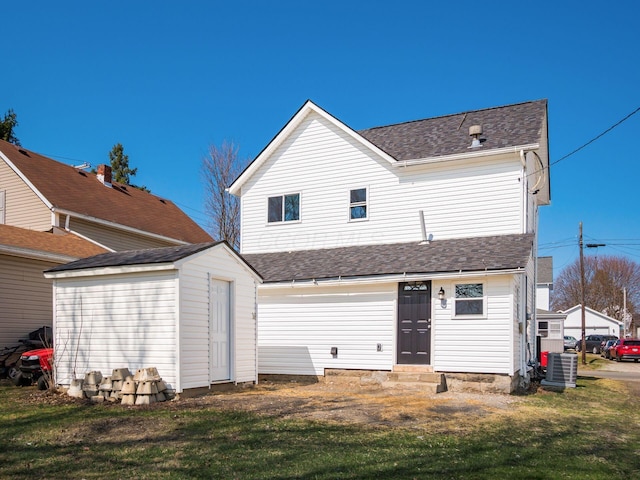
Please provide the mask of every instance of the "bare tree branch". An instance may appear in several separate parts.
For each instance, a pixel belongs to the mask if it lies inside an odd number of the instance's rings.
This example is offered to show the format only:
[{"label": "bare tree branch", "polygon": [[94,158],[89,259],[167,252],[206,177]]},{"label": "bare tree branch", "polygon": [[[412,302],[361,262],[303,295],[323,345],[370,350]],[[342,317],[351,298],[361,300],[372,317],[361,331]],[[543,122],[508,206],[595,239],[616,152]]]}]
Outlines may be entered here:
[{"label": "bare tree branch", "polygon": [[207,156],[203,157],[202,168],[202,175],[205,186],[205,211],[209,218],[209,232],[216,240],[225,240],[233,247],[238,249],[240,240],[240,201],[225,190],[238,176],[247,162],[238,160],[238,147],[232,142],[223,141],[222,146],[211,145]]},{"label": "bare tree branch", "polygon": [[[626,289],[627,299],[627,311],[632,315],[640,306],[640,265],[624,257],[608,256],[584,257],[585,281],[585,302],[586,306],[621,321],[624,317],[623,305],[624,289]],[[580,270],[579,259],[572,264],[566,267],[555,280],[552,298],[552,309],[557,310],[565,310],[581,303],[580,298]]]}]

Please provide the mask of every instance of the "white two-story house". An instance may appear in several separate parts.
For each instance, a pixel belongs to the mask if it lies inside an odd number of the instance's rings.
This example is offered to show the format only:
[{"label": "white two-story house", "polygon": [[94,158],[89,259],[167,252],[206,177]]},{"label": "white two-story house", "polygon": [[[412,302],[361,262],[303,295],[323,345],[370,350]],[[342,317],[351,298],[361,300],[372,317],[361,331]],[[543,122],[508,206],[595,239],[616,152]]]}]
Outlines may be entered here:
[{"label": "white two-story house", "polygon": [[512,391],[527,374],[535,353],[535,301],[538,206],[550,204],[546,100],[540,100],[356,131],[308,100],[228,189],[241,198],[241,253],[265,279],[258,292],[259,373],[322,376],[329,369],[391,371],[411,369],[445,373],[450,383],[472,379],[492,390]]}]

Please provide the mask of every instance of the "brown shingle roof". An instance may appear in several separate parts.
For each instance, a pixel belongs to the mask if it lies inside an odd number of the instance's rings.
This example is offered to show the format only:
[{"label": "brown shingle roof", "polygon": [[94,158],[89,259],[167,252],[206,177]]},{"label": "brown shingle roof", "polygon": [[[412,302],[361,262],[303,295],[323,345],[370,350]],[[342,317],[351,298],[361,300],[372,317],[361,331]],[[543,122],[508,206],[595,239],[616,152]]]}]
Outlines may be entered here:
[{"label": "brown shingle roof", "polygon": [[35,253],[41,252],[67,256],[73,258],[80,258],[92,256],[106,252],[107,250],[75,235],[68,233],[60,233],[40,232],[7,225],[0,225],[0,251],[3,247],[16,248],[21,250],[32,251]]},{"label": "brown shingle roof", "polygon": [[80,170],[4,141],[0,140],[0,150],[22,173],[47,200],[56,208],[95,218],[173,239],[191,243],[210,242],[212,238],[172,202],[130,186],[113,183],[113,188],[106,187],[97,180],[96,175]]},{"label": "brown shingle roof", "polygon": [[542,142],[544,133],[543,121],[546,116],[547,100],[539,100],[485,109],[373,128],[357,131],[366,139],[399,161],[470,152],[471,139],[468,128],[473,125],[482,125],[483,133],[480,137],[482,145],[479,149],[484,150],[531,144]]},{"label": "brown shingle roof", "polygon": [[439,240],[435,240],[428,244],[407,243],[345,247],[341,248],[243,255],[245,259],[261,274],[265,282],[286,282],[294,280],[331,279],[367,276],[402,274],[427,274],[457,272],[509,270],[525,267],[530,257],[534,235],[524,234]]}]

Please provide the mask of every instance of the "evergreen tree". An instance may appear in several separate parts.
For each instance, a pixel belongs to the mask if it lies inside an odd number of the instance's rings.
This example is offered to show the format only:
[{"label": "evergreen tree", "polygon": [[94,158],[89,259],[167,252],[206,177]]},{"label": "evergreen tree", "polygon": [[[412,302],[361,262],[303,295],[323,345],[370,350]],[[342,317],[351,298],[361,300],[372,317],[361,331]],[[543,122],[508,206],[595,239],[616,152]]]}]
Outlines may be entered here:
[{"label": "evergreen tree", "polygon": [[1,139],[19,146],[21,141],[15,136],[14,131],[15,127],[18,125],[17,116],[13,110],[9,109],[2,120],[0,120],[0,139]]},{"label": "evergreen tree", "polygon": [[119,143],[113,146],[109,154],[110,163],[112,171],[112,180],[118,183],[128,185],[143,191],[150,193],[150,190],[144,186],[139,186],[131,184],[130,181],[131,177],[136,175],[137,171],[137,168],[130,169],[129,164],[129,157],[124,152],[124,147]]}]

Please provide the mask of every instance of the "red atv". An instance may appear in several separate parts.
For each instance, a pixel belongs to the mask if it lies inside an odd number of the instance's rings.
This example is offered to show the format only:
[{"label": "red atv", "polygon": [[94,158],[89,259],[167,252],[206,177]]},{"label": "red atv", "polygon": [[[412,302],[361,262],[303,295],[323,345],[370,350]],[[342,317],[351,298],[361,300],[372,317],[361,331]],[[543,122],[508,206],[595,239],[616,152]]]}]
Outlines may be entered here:
[{"label": "red atv", "polygon": [[49,387],[53,372],[53,356],[54,352],[53,348],[40,348],[42,349],[31,350],[23,353],[20,358],[19,367],[19,372],[12,378],[14,385],[19,386],[37,384],[38,389],[45,390]]}]

